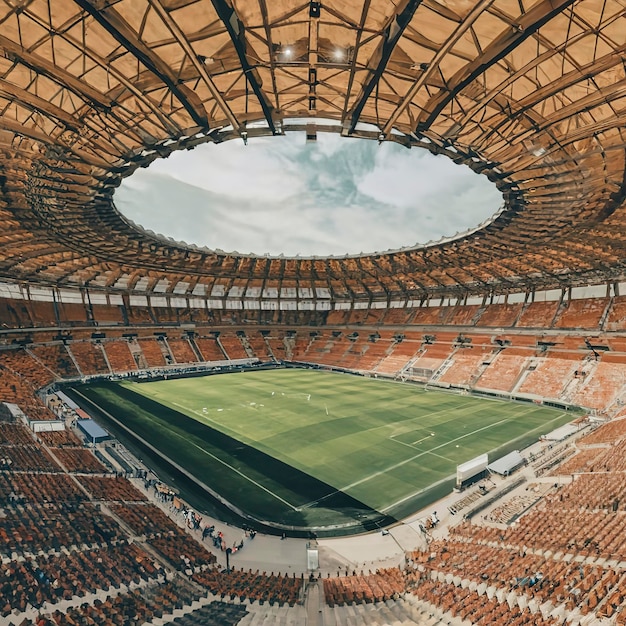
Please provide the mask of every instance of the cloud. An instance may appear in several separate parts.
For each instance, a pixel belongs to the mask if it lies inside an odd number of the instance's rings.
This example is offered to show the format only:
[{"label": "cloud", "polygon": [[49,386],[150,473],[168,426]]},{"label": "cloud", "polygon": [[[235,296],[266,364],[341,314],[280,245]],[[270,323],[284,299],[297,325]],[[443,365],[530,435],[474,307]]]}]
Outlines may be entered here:
[{"label": "cloud", "polygon": [[311,158],[315,161],[319,161],[331,157],[342,149],[342,142],[346,141],[338,134],[330,133],[318,135],[319,139],[316,144],[315,148],[312,152]]},{"label": "cloud", "polygon": [[436,157],[424,151],[406,149],[394,144],[349,140],[334,134],[319,134],[317,143],[305,144],[302,133],[291,133],[284,137],[251,139],[246,147],[239,141],[197,147],[194,151],[175,153],[126,179],[115,194],[115,204],[122,213],[145,228],[187,243],[243,253],[313,256],[380,251],[422,243],[474,227],[496,211],[502,200],[494,185],[464,167],[457,166],[445,157]]},{"label": "cloud", "polygon": [[303,178],[298,170],[295,158],[299,150],[293,137],[286,136],[273,138],[260,138],[250,142],[247,147],[237,140],[230,141],[220,145],[208,144],[199,146],[191,151],[175,152],[167,159],[157,161],[150,166],[150,170],[168,175],[181,182],[235,198],[246,199],[266,198],[278,201],[303,191]]},{"label": "cloud", "polygon": [[382,144],[376,158],[376,167],[356,182],[359,190],[366,198],[389,205],[397,212],[403,210],[407,220],[420,225],[416,241],[423,243],[473,228],[496,212],[502,203],[502,196],[495,186],[484,177],[476,175],[469,167],[456,164],[445,156],[435,156],[427,152],[414,149],[403,154],[395,144]]}]

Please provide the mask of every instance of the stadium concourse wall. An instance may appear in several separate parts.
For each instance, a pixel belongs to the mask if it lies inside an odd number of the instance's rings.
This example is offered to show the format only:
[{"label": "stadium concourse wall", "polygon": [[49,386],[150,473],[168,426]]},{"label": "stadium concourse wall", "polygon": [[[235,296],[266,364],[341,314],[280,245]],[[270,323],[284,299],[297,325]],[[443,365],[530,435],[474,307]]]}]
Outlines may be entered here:
[{"label": "stadium concourse wall", "polygon": [[423,295],[418,298],[380,294],[331,294],[330,290],[298,286],[278,289],[266,282],[263,286],[237,287],[238,279],[233,279],[231,287],[216,283],[208,293],[206,287],[191,294],[185,293],[188,283],[163,286],[163,291],[148,293],[139,288],[146,281],[138,280],[132,290],[125,290],[122,278],[109,289],[87,288],[81,290],[34,285],[0,282],[0,328],[12,328],[94,326],[179,325],[216,324],[284,324],[321,326],[329,324],[383,325],[473,325],[493,327],[587,328],[611,331],[626,329],[626,283],[615,282],[588,286],[504,294],[486,293],[481,296],[464,295],[444,297]]}]

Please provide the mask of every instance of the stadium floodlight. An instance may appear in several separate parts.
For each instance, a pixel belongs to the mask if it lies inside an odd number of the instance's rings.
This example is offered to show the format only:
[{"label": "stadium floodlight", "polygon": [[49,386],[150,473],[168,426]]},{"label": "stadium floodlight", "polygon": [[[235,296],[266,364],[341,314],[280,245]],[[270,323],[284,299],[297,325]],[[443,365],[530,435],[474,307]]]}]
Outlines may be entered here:
[{"label": "stadium floodlight", "polygon": [[311,0],[309,7],[309,16],[312,18],[319,18],[321,15],[321,2]]}]

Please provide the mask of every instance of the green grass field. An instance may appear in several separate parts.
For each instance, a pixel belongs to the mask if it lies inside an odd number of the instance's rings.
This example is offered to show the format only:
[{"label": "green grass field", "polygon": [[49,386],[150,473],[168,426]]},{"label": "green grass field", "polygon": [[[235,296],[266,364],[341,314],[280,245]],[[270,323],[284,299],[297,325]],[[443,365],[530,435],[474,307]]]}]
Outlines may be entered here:
[{"label": "green grass field", "polygon": [[418,386],[319,371],[286,369],[150,382],[108,383],[81,388],[81,392],[198,477],[239,508],[259,519],[304,527],[353,523],[385,514],[399,518],[426,504],[423,496],[438,497],[450,487],[440,483],[455,473],[456,465],[488,451],[492,460],[534,441],[541,435],[571,420],[574,415],[532,404],[469,397],[423,389]]}]

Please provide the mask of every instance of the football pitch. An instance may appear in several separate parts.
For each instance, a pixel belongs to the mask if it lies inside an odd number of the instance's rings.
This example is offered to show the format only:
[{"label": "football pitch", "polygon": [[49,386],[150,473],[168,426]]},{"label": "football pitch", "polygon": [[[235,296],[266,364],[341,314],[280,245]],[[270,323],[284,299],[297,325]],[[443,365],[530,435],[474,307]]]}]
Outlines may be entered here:
[{"label": "football pitch", "polygon": [[430,390],[413,385],[314,370],[282,369],[146,382],[103,383],[80,388],[81,393],[248,515],[260,520],[303,528],[353,525],[387,516],[387,520],[408,514],[449,492],[456,465],[488,451],[490,461],[535,441],[541,435],[573,419],[573,414],[532,404],[466,396]]}]

